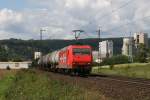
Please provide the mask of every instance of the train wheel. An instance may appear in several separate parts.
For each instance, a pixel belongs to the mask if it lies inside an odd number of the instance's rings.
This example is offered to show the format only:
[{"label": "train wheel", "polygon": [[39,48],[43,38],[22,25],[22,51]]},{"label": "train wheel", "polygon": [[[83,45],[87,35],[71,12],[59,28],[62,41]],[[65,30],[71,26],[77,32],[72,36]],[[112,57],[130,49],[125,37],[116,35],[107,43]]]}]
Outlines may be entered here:
[{"label": "train wheel", "polygon": [[85,74],[89,75],[91,73],[91,69],[86,69],[85,72]]},{"label": "train wheel", "polygon": [[64,74],[69,74],[69,70],[68,69],[64,69]]},{"label": "train wheel", "polygon": [[54,68],[54,70],[57,74],[58,73],[58,69],[56,68]]},{"label": "train wheel", "polygon": [[70,75],[73,76],[75,76],[75,70],[71,69],[70,71]]},{"label": "train wheel", "polygon": [[67,69],[67,74],[71,75],[69,74],[71,74],[71,69]]}]

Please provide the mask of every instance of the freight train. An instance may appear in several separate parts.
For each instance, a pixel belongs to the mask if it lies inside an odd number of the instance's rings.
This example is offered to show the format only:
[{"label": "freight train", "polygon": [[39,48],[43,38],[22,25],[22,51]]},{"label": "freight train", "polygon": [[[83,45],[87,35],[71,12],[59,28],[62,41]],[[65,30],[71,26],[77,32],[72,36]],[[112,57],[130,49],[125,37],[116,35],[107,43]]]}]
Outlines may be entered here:
[{"label": "freight train", "polygon": [[68,46],[64,48],[53,52],[41,57],[38,61],[39,66],[43,69],[46,69],[52,71],[58,72],[62,72],[70,74],[89,74],[91,72],[92,62],[92,50],[91,46],[87,45],[71,45],[69,46]]}]

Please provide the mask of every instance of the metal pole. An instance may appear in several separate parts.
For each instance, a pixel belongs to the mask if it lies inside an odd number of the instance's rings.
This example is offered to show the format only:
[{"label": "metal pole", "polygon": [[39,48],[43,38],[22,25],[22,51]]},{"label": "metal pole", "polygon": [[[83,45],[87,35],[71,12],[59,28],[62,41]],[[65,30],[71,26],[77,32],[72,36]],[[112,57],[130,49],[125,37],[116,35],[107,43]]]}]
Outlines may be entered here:
[{"label": "metal pole", "polygon": [[[73,30],[73,31],[75,34],[75,40],[78,40],[79,37],[82,32],[85,32],[82,30]],[[76,33],[79,32],[78,34]]]},{"label": "metal pole", "polygon": [[43,38],[43,32],[47,30],[40,29],[40,38],[41,42]]},{"label": "metal pole", "polygon": [[132,64],[133,60],[133,44],[132,41],[133,43],[132,39],[133,40],[131,36],[131,31],[130,33],[130,41],[131,43],[129,45],[129,60]]},{"label": "metal pole", "polygon": [[[100,65],[101,61],[101,42],[100,44],[101,40],[101,36],[100,38],[101,33],[100,26],[98,30],[97,33],[98,31],[98,35],[99,43],[98,41],[99,46],[97,47],[99,47],[98,54],[98,66],[99,68],[98,69],[100,68],[101,64]],[[99,71],[100,70],[98,70],[98,71]]]},{"label": "metal pole", "polygon": [[80,35],[80,32],[77,36],[77,30],[75,33],[75,38],[77,41]]},{"label": "metal pole", "polygon": [[[40,40],[42,44],[43,35],[43,32],[47,30],[40,29]],[[41,64],[42,62],[41,67],[43,67],[43,54],[41,49]]]}]

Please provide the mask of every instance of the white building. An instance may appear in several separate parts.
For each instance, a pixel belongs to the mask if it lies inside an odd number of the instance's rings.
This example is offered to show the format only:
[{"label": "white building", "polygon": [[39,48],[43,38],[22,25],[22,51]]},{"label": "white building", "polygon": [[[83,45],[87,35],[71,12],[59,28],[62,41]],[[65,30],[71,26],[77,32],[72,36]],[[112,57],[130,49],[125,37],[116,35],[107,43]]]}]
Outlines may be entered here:
[{"label": "white building", "polygon": [[0,69],[7,69],[9,67],[11,69],[28,69],[32,62],[0,62]]},{"label": "white building", "polygon": [[148,49],[148,34],[147,33],[143,33],[139,32],[140,33],[134,33],[134,37],[135,45],[137,48],[139,44],[144,44]]},{"label": "white building", "polygon": [[104,58],[108,58],[113,56],[113,41],[105,40],[107,41],[103,41],[99,43],[99,49],[100,55],[102,59]]},{"label": "white building", "polygon": [[41,57],[42,55],[42,53],[40,52],[34,52],[34,59],[37,59]]},{"label": "white building", "polygon": [[122,54],[126,56],[132,55],[133,48],[134,44],[134,41],[132,37],[127,37],[123,39],[123,45],[122,50]]},{"label": "white building", "polygon": [[98,51],[92,51],[93,58],[93,62],[97,62],[98,64]]}]

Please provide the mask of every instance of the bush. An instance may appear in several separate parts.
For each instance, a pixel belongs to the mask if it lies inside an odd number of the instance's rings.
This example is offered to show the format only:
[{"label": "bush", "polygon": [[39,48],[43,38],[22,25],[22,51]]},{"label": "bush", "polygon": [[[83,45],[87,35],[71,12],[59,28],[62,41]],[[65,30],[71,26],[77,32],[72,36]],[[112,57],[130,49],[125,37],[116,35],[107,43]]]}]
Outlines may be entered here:
[{"label": "bush", "polygon": [[7,70],[11,70],[9,66],[6,67]]},{"label": "bush", "polygon": [[123,64],[128,63],[128,57],[126,56],[120,55],[115,56],[110,58],[107,58],[103,60],[102,65],[110,65],[119,64]]},{"label": "bush", "polygon": [[142,44],[140,44],[138,48],[137,55],[136,53],[136,58],[137,62],[144,63],[148,62],[147,61],[148,53],[148,48],[146,48],[146,46]]},{"label": "bush", "polygon": [[92,65],[93,66],[101,66],[102,64],[97,62],[93,62]]},{"label": "bush", "polygon": [[8,58],[4,57],[2,58],[1,56],[0,61],[3,62],[8,62],[9,61]]},{"label": "bush", "polygon": [[109,67],[111,71],[114,67],[114,65],[111,65]]},{"label": "bush", "polygon": [[21,57],[16,56],[16,57],[11,60],[14,62],[22,62],[23,61]]},{"label": "bush", "polygon": [[31,67],[34,68],[32,67],[37,67],[38,65],[38,60],[40,59],[35,59],[37,60],[32,60],[32,61]]}]

